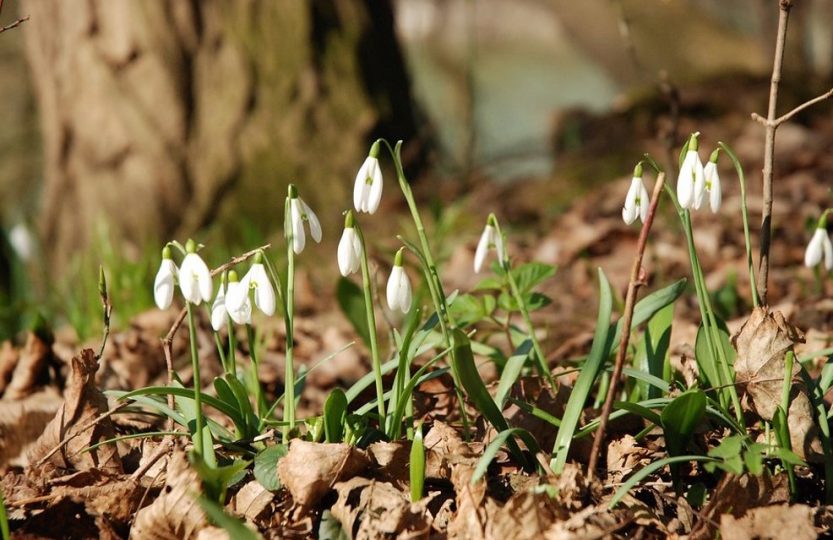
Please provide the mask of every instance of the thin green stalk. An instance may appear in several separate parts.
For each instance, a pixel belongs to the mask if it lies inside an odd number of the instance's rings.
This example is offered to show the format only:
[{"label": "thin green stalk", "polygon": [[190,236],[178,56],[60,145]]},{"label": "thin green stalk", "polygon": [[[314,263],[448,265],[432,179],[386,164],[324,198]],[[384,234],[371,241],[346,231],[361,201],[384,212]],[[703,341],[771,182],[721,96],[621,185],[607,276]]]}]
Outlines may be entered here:
[{"label": "thin green stalk", "polygon": [[375,377],[375,385],[377,396],[377,405],[379,417],[379,427],[384,430],[385,420],[384,391],[381,364],[377,341],[377,331],[373,299],[371,277],[368,262],[366,242],[361,228],[357,220],[354,220],[354,227],[362,247],[360,260],[362,275],[364,297],[371,353],[372,367]]},{"label": "thin green stalk", "polygon": [[[787,450],[792,450],[789,424],[788,420],[792,382],[792,371],[795,359],[793,351],[787,351],[785,359],[785,367],[780,408],[779,415],[779,442],[781,446]],[[791,496],[793,500],[795,497],[797,488],[794,469],[792,465],[782,460],[782,464],[788,474]]]},{"label": "thin green stalk", "polygon": [[259,361],[257,353],[256,338],[254,330],[251,324],[246,324],[247,338],[248,340],[250,356],[252,364],[253,380],[255,387],[255,401],[257,410],[259,415],[263,414],[266,407],[262,389],[259,379]]},{"label": "thin green stalk", "polygon": [[[422,256],[425,260],[427,281],[431,297],[437,313],[445,346],[452,349],[449,355],[449,362],[456,380],[459,380],[457,369],[456,354],[451,346],[449,327],[454,323],[447,308],[447,302],[428,240],[410,185],[405,175],[401,159],[401,152],[402,140],[398,141],[395,150],[386,139],[378,139],[375,144],[384,143],[392,158],[395,166],[399,185],[410,211],[421,245]],[[455,390],[460,406],[461,415],[464,426],[464,438],[468,438],[468,428],[469,422],[464,405],[464,400],[460,388],[455,384]]]},{"label": "thin green stalk", "polygon": [[203,427],[204,423],[203,418],[201,398],[201,382],[196,329],[192,306],[190,302],[186,301],[187,314],[189,327],[189,331],[194,387],[194,402],[196,411],[195,418],[195,432],[194,436],[195,450],[199,455],[203,455]]},{"label": "thin green stalk", "polygon": [[213,332],[215,343],[224,373],[228,373],[227,359],[223,344],[222,345],[221,338],[219,332]]},{"label": "thin green stalk", "polygon": [[[547,381],[554,394],[557,392],[556,385],[548,366],[547,361],[539,342],[536,336],[527,305],[520,291],[515,278],[512,272],[511,263],[508,253],[508,249],[504,246],[504,257],[500,262],[507,276],[511,292],[518,306],[527,329],[528,334],[531,340],[538,363],[538,367],[541,374]],[[498,219],[493,218],[497,235],[503,240],[503,245],[506,246],[506,242],[499,224]],[[490,217],[494,217],[493,213]]]},{"label": "thin green stalk", "polygon": [[284,420],[286,424],[283,429],[283,442],[288,442],[291,433],[295,427],[295,409],[293,353],[294,349],[294,321],[294,277],[295,256],[293,248],[293,234],[289,216],[289,197],[287,197],[285,207],[285,233],[287,245],[287,270],[285,306],[286,348],[285,359]]},{"label": "thin green stalk", "polygon": [[228,340],[228,352],[227,356],[228,368],[227,373],[236,377],[237,370],[236,361],[236,341],[234,324],[230,316],[227,316]]}]

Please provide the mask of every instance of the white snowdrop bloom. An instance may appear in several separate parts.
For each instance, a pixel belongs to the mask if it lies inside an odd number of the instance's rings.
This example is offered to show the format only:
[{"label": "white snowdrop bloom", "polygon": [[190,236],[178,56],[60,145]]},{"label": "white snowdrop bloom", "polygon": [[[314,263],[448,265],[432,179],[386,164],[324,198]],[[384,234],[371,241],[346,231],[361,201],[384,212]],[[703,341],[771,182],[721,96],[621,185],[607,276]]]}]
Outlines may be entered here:
[{"label": "white snowdrop bloom", "polygon": [[224,287],[222,283],[218,289],[217,294],[211,308],[210,317],[211,324],[214,331],[219,332],[226,322],[227,312],[225,299],[226,297]]},{"label": "white snowdrop bloom", "polygon": [[18,223],[9,231],[8,238],[10,244],[14,251],[21,260],[26,261],[33,257],[35,249],[35,239],[29,228],[23,223]]},{"label": "white snowdrop bloom", "polygon": [[227,301],[225,306],[228,314],[234,323],[239,325],[252,324],[252,306],[249,294],[249,286],[246,282],[246,278],[242,281],[238,281],[236,272],[232,271],[229,274],[229,279],[227,287],[227,298],[235,297],[244,299],[240,304],[233,306]]},{"label": "white snowdrop bloom", "polygon": [[650,200],[642,179],[642,167],[640,162],[635,169],[631,184],[627,194],[622,212],[623,221],[628,225],[632,224],[638,216],[644,224],[646,219]]},{"label": "white snowdrop bloom", "polygon": [[163,310],[167,309],[171,305],[176,285],[178,270],[171,257],[171,250],[167,245],[162,251],[162,260],[155,278],[154,285],[154,299],[156,304],[159,309]]},{"label": "white snowdrop bloom", "polygon": [[824,260],[824,265],[827,270],[833,270],[833,245],[826,229],[826,218],[823,217],[815,231],[806,249],[804,262],[806,267],[814,267]]},{"label": "white snowdrop bloom", "polygon": [[702,203],[705,192],[705,187],[704,168],[698,154],[698,143],[697,136],[700,134],[694,133],[690,140],[688,150],[686,154],[678,176],[677,187],[677,193],[678,201],[681,207],[687,209],[699,209]]},{"label": "white snowdrop bloom", "polygon": [[705,191],[709,193],[710,210],[714,213],[718,212],[722,201],[722,197],[720,180],[717,168],[717,161],[720,149],[716,149],[712,154],[709,161],[704,167],[704,179]]},{"label": "white snowdrop bloom", "polygon": [[387,284],[386,293],[388,306],[393,312],[398,310],[406,314],[410,309],[412,301],[412,292],[410,282],[406,273],[402,265],[402,248],[396,254],[394,265],[392,269]]},{"label": "white snowdrop bloom", "polygon": [[497,254],[498,260],[502,262],[505,258],[505,254],[503,240],[497,230],[495,225],[496,221],[494,215],[490,215],[487,224],[484,229],[477,246],[474,259],[474,272],[479,274],[488,253],[491,248],[495,248]]},{"label": "white snowdrop bloom", "polygon": [[316,215],[304,201],[298,196],[297,191],[294,185],[290,185],[289,189],[290,205],[290,221],[293,243],[293,250],[296,254],[300,254],[304,250],[306,239],[304,228],[304,222],[308,222],[310,234],[315,242],[321,242],[322,233],[320,223]]},{"label": "white snowdrop bloom", "polygon": [[383,179],[378,159],[379,144],[377,140],[372,146],[368,156],[363,163],[358,172],[355,179],[354,192],[353,196],[355,209],[360,212],[375,213],[380,203],[382,194],[383,184]]},{"label": "white snowdrop bloom", "polygon": [[186,245],[186,255],[179,270],[179,282],[180,288],[185,299],[192,304],[199,304],[203,302],[210,302],[213,291],[213,284],[209,268],[199,255],[196,252],[196,245],[190,238]]},{"label": "white snowdrop bloom", "polygon": [[354,227],[352,212],[348,211],[345,220],[345,227],[338,246],[337,255],[337,259],[340,272],[342,276],[347,276],[358,271],[360,267],[362,252],[362,245],[359,236]]}]

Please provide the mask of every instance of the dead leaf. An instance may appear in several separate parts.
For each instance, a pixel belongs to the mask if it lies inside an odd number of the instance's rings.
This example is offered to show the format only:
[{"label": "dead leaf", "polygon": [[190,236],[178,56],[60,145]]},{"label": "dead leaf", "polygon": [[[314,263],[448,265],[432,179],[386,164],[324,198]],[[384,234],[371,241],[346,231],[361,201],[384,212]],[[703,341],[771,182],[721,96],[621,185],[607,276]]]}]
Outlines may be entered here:
[{"label": "dead leaf", "polygon": [[49,362],[52,354],[50,346],[34,333],[29,332],[25,345],[21,352],[12,374],[11,380],[5,390],[3,398],[16,400],[21,399],[35,391],[37,387],[47,382]]},{"label": "dead leaf", "polygon": [[610,442],[607,448],[607,469],[609,476],[608,481],[617,482],[632,471],[645,465],[651,462],[654,456],[654,452],[638,444],[634,437],[626,434],[620,438]]},{"label": "dead leaf", "polygon": [[737,518],[729,514],[724,514],[720,520],[720,532],[722,538],[730,538],[734,540],[775,540],[779,539],[800,540],[814,540],[817,536],[813,523],[815,511],[811,507],[804,505],[791,505],[783,504],[774,506],[761,507],[749,510],[743,517]]},{"label": "dead leaf", "polygon": [[209,524],[206,517],[196,500],[199,493],[200,480],[196,473],[190,466],[183,451],[175,451],[171,457],[166,473],[166,482],[162,493],[153,503],[139,511],[130,533],[130,538],[157,540],[189,539],[196,537],[198,532]]},{"label": "dead leaf", "polygon": [[269,507],[275,496],[273,493],[267,490],[257,481],[253,480],[244,485],[233,497],[229,505],[232,512],[243,517],[251,522],[255,522]]},{"label": "dead leaf", "polygon": [[506,504],[491,515],[488,524],[486,538],[497,540],[503,540],[509,538],[516,540],[541,538],[554,522],[558,520],[559,512],[555,501],[546,494],[542,493],[533,493],[528,491],[517,493],[512,496]]},{"label": "dead leaf", "polygon": [[18,401],[0,400],[0,465],[4,465],[14,461],[23,453],[25,449],[42,435],[45,428],[61,405],[62,401],[60,393],[54,387],[47,387],[40,391],[29,395]]},{"label": "dead leaf", "polygon": [[[738,354],[734,367],[740,387],[746,391],[757,414],[765,420],[772,420],[781,401],[787,353],[793,350],[794,344],[804,341],[804,336],[799,330],[788,323],[780,312],[770,312],[765,308],[756,308],[732,340]],[[793,381],[788,416],[792,449],[802,459],[816,461],[823,460],[820,442],[807,389],[802,382]],[[793,377],[799,373],[800,367],[797,361],[793,365]]]},{"label": "dead leaf", "polygon": [[338,499],[331,509],[332,514],[341,523],[344,530],[355,531],[353,538],[357,540],[383,538],[393,535],[409,537],[422,537],[431,529],[425,508],[429,499],[424,499],[416,504],[411,504],[406,494],[389,483],[356,477],[346,481],[336,484],[334,488],[338,494]]},{"label": "dead leaf", "polygon": [[330,444],[309,442],[296,439],[290,443],[289,453],[278,462],[278,474],[282,484],[287,488],[297,505],[302,509],[309,508],[324,496],[336,482],[343,481],[358,474],[369,466],[369,461],[364,451],[347,444]]},{"label": "dead leaf", "polygon": [[87,452],[83,450],[96,443],[115,437],[112,421],[107,417],[89,427],[92,421],[108,410],[106,398],[95,385],[95,374],[99,366],[94,353],[91,349],[84,349],[80,356],[72,358],[71,371],[64,394],[64,403],[55,416],[32,447],[27,456],[30,464],[35,464],[50,453],[63,439],[73,437],[61,449],[50,456],[38,472],[48,475],[59,469],[68,470],[84,470],[92,468],[115,474],[122,472],[122,463],[115,445],[109,444]]}]

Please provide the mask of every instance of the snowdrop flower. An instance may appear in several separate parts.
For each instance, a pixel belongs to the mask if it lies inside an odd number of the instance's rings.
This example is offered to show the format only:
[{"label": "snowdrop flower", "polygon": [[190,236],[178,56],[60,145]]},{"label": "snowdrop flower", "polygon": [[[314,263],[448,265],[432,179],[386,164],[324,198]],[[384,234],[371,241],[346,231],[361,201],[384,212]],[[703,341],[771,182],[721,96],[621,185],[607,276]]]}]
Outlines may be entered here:
[{"label": "snowdrop flower", "polygon": [[337,255],[338,264],[341,275],[345,277],[359,270],[362,253],[362,246],[361,241],[353,223],[353,215],[351,211],[348,211],[345,218],[344,230],[338,246]]},{"label": "snowdrop flower", "polygon": [[495,248],[498,259],[501,263],[505,258],[505,254],[503,240],[496,230],[496,219],[494,214],[490,214],[489,218],[478,243],[475,254],[474,261],[474,272],[479,274],[488,253],[491,248]]},{"label": "snowdrop flower", "polygon": [[304,250],[306,240],[304,228],[304,221],[308,222],[310,234],[315,242],[320,242],[322,234],[320,223],[316,215],[310,208],[298,195],[296,187],[292,183],[289,187],[290,211],[290,224],[293,243],[293,250],[296,254],[300,254]]},{"label": "snowdrop flower", "polygon": [[698,154],[698,139],[699,133],[694,133],[690,139],[687,151],[680,170],[677,183],[677,195],[680,206],[685,209],[699,209],[704,198],[705,188],[704,168]]},{"label": "snowdrop flower", "polygon": [[186,255],[179,271],[179,280],[180,288],[185,299],[192,304],[199,304],[202,302],[210,302],[213,291],[213,285],[210,272],[206,264],[196,252],[196,245],[190,238],[186,244]]},{"label": "snowdrop flower", "polygon": [[710,208],[713,213],[717,213],[720,207],[722,200],[721,187],[720,180],[717,168],[717,161],[720,150],[719,148],[714,150],[710,157],[709,161],[704,167],[703,171],[705,191],[709,193]]},{"label": "snowdrop flower", "polygon": [[817,265],[824,259],[824,265],[827,270],[833,270],[833,243],[828,235],[826,227],[827,223],[827,212],[825,212],[819,220],[818,224],[813,236],[806,249],[804,262],[806,267],[813,267]]},{"label": "snowdrop flower", "polygon": [[402,257],[404,248],[400,248],[395,257],[394,265],[391,271],[387,285],[386,292],[388,306],[393,312],[398,310],[406,314],[410,309],[412,301],[412,294],[410,282],[406,273],[402,265]]},{"label": "snowdrop flower", "polygon": [[156,304],[159,309],[163,310],[167,309],[171,305],[175,288],[178,270],[172,259],[170,246],[165,246],[162,251],[162,260],[155,278],[154,285],[154,299]]},{"label": "snowdrop flower", "polygon": [[211,308],[210,315],[211,326],[215,332],[219,332],[225,323],[226,322],[227,312],[226,305],[225,284],[222,283],[218,289],[217,294]]},{"label": "snowdrop flower", "polygon": [[240,286],[235,288],[234,293],[228,292],[227,304],[230,309],[238,310],[249,301],[249,291],[254,290],[254,305],[268,316],[274,315],[276,308],[276,293],[271,281],[268,276],[263,261],[263,253],[257,253],[254,258],[254,262],[247,273],[240,282]]},{"label": "snowdrop flower", "polygon": [[636,165],[630,187],[627,194],[622,212],[623,221],[628,225],[632,224],[638,216],[644,224],[646,219],[650,200],[642,179],[642,164],[641,162]]},{"label": "snowdrop flower", "polygon": [[[236,272],[230,271],[228,277],[227,298],[238,297],[243,299],[239,305],[233,306],[226,302],[226,311],[234,323],[240,325],[252,324],[252,305],[248,295],[249,287],[246,283],[246,276],[243,281],[239,281]],[[257,299],[257,292],[254,297]]]},{"label": "snowdrop flower", "polygon": [[355,179],[354,190],[354,205],[356,210],[360,212],[367,212],[373,214],[378,208],[381,199],[383,184],[383,180],[379,162],[377,157],[379,152],[379,142],[375,141],[371,147],[368,155],[358,172]]},{"label": "snowdrop flower", "polygon": [[9,231],[8,240],[14,251],[22,261],[27,261],[33,257],[35,248],[35,239],[31,231],[23,222],[17,224]]}]

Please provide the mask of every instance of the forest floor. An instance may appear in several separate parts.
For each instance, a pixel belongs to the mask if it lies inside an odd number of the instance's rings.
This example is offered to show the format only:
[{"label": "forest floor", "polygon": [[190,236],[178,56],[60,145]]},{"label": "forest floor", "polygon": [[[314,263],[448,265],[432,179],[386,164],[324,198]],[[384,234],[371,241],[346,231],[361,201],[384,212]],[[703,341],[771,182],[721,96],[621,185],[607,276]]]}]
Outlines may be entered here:
[{"label": "forest floor", "polygon": [[[224,501],[226,514],[238,517],[266,538],[303,537],[342,538],[601,538],[605,537],[772,538],[800,539],[833,534],[833,507],[825,504],[823,459],[819,459],[817,433],[807,433],[806,448],[795,449],[804,462],[795,468],[796,495],[784,468],[768,461],[761,474],[710,469],[695,461],[682,465],[677,483],[666,466],[641,481],[616,507],[609,504],[615,492],[635,472],[669,454],[663,430],[636,415],[625,416],[609,425],[598,472],[589,479],[587,469],[592,435],[575,440],[561,475],[526,470],[505,449],[498,452],[483,481],[470,481],[495,432],[470,403],[463,404],[474,425],[464,429],[452,377],[447,374],[423,382],[414,392],[414,416],[424,422],[426,496],[416,503],[409,500],[409,440],[401,439],[356,446],[295,440],[271,472],[274,484],[249,471],[230,487]],[[128,390],[167,383],[166,363],[160,340],[175,323],[179,310],[147,311],[110,336],[101,359],[61,331],[53,338],[31,332],[21,344],[5,343],[0,351],[0,460],[3,491],[13,538],[225,538],[235,530],[194,502],[200,479],[186,458],[187,439],[147,435],[88,450],[93,443],[119,435],[167,431],[164,418],[137,413],[101,391]],[[499,186],[485,182],[463,194],[444,184],[437,197],[463,201],[455,208],[469,232],[450,232],[452,249],[443,254],[442,275],[447,290],[470,291],[482,278],[471,273],[474,245],[488,210],[495,211],[507,230],[513,262],[537,261],[558,266],[557,274],[537,289],[553,301],[532,316],[559,387],[554,395],[532,369],[511,388],[512,403],[502,411],[511,426],[527,429],[548,456],[558,428],[517,404],[524,401],[560,419],[579,373],[575,368],[593,345],[599,287],[596,268],[602,268],[612,284],[615,312],[620,314],[640,230],[622,223],[621,210],[632,166],[647,150],[662,159],[667,152],[655,133],[669,118],[643,123],[638,109],[633,109],[583,121],[582,127],[593,130],[593,144],[560,153],[560,164],[586,176],[605,169],[582,165],[624,133],[629,133],[626,162],[615,178],[602,178],[565,203],[563,181],[531,181]],[[770,306],[780,330],[793,336],[795,353],[812,377],[821,371],[833,338],[833,285],[801,264],[816,219],[833,201],[833,116],[815,112],[778,130]],[[321,280],[301,264],[296,292],[295,359],[309,367],[336,350],[342,352],[309,372],[297,412],[299,419],[319,415],[332,388],[350,386],[371,370],[368,351],[334,301],[322,301]],[[695,240],[715,308],[735,337],[754,314],[749,292],[739,190],[734,169],[722,160],[723,208],[716,216],[706,210],[693,214]],[[720,138],[735,147],[747,173],[753,244],[757,247],[763,130],[738,103],[714,103],[715,89],[709,100],[696,90],[684,94],[678,133],[701,132],[701,149],[712,149]],[[653,229],[643,265],[647,275],[641,296],[690,275],[686,243],[671,204],[665,199]],[[691,387],[698,378],[694,357],[700,313],[692,288],[675,305],[668,357],[678,380]],[[262,347],[259,378],[270,401],[283,392],[286,329],[278,318],[259,324]],[[206,316],[198,335],[204,389],[222,371]],[[730,435],[726,427],[702,421],[689,446],[704,457]],[[174,369],[184,386],[191,387],[188,331],[183,325],[172,339]],[[742,387],[743,411],[751,437],[765,437],[753,391]],[[500,374],[497,365],[478,355],[481,378],[494,393]],[[587,400],[579,426],[585,426],[598,416],[603,396]],[[493,344],[510,354],[514,346],[496,334]],[[271,430],[257,443],[271,446],[280,436]],[[242,364],[250,352],[242,339],[237,352]],[[374,396],[369,388],[356,399],[357,407]],[[708,118],[694,123],[688,115]],[[396,324],[384,318],[379,327]]]}]

